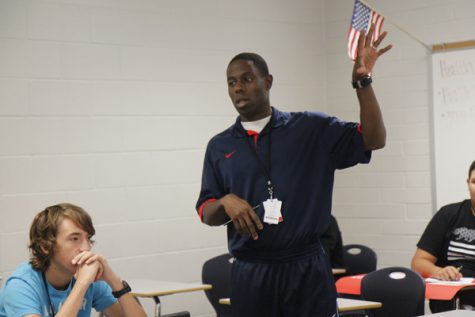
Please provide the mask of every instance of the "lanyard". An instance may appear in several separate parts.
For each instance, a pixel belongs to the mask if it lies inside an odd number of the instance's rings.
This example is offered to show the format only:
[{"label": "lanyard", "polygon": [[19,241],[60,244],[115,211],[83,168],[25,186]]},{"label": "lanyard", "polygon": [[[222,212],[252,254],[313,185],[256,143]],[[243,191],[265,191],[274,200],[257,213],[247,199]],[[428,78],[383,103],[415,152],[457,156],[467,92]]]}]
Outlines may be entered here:
[{"label": "lanyard", "polygon": [[[44,272],[42,272],[42,277],[45,289],[47,295],[50,308],[50,313],[49,311],[50,316],[52,313],[52,317],[56,316],[55,315],[55,312],[48,289],[47,283]],[[71,287],[71,289],[74,285],[75,280],[73,279]]]},{"label": "lanyard", "polygon": [[45,289],[48,299],[48,300],[50,307],[50,315],[51,313],[53,317],[55,316],[55,312],[54,309],[50,296],[48,289],[46,279],[43,271],[42,274],[42,278],[44,283]]},{"label": "lanyard", "polygon": [[271,199],[273,199],[273,186],[271,178],[271,141],[272,121],[272,116],[268,124],[269,128],[269,139],[268,146],[267,167],[265,164],[260,158],[257,151],[257,141],[255,145],[252,144],[252,138],[249,142],[248,140],[247,142],[253,155],[258,163],[261,170],[261,172],[267,179],[267,185],[270,198]]}]

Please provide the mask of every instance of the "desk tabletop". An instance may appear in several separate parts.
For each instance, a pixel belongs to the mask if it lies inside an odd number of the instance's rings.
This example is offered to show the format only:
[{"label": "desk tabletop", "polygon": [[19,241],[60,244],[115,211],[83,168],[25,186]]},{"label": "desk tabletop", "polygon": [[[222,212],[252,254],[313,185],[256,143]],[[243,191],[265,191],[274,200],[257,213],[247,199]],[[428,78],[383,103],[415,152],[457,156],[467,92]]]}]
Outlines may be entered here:
[{"label": "desk tabletop", "polygon": [[208,284],[178,282],[144,279],[133,279],[128,281],[132,289],[131,294],[137,297],[152,297],[168,295],[179,293],[191,292],[195,291],[208,290],[212,288],[212,285]]},{"label": "desk tabletop", "polygon": [[382,303],[378,302],[362,300],[353,299],[341,298],[337,298],[338,308],[339,312],[344,312],[358,310],[370,309],[374,309],[382,307]]},{"label": "desk tabletop", "polygon": [[346,269],[342,268],[332,268],[332,271],[333,275],[337,275],[344,274],[346,273]]},{"label": "desk tabletop", "polygon": [[454,298],[458,292],[475,288],[475,283],[463,285],[449,285],[430,283],[426,283],[426,291],[425,296],[427,299],[431,299],[450,300]]},{"label": "desk tabletop", "polygon": [[[426,287],[425,294],[426,299],[445,300],[452,300],[459,291],[471,289],[475,288],[475,283],[459,285],[452,285],[432,283],[425,283]],[[350,276],[340,278],[336,283],[337,292],[344,294],[361,295],[361,282],[365,274]]]},{"label": "desk tabletop", "polygon": [[474,317],[475,315],[475,311],[463,310],[451,310],[453,311],[448,311],[439,313],[424,315],[423,316],[442,317]]},{"label": "desk tabletop", "polygon": [[337,280],[335,284],[336,286],[337,292],[343,294],[360,295],[361,291],[361,282],[362,278],[366,275],[363,274],[359,274],[361,275],[346,276],[341,278]]},{"label": "desk tabletop", "polygon": [[219,300],[219,304],[226,305],[231,305],[231,303],[230,298],[222,298],[220,299]]},{"label": "desk tabletop", "polygon": [[[359,310],[369,309],[373,309],[382,307],[382,303],[378,302],[369,301],[353,299],[339,298],[337,298],[338,307],[339,312],[345,312]],[[219,303],[225,305],[230,305],[231,303],[230,298],[223,298],[219,300]]]}]

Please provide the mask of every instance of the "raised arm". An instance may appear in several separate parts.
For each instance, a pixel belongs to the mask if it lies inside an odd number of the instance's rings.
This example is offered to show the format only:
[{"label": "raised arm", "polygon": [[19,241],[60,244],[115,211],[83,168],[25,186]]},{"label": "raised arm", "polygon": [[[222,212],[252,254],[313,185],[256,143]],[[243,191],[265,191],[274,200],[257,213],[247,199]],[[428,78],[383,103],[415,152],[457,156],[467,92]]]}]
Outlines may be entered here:
[{"label": "raised arm", "polygon": [[[379,149],[385,146],[386,138],[386,131],[381,111],[377,100],[371,85],[356,89],[358,99],[360,106],[360,121],[362,128],[362,133],[365,150],[372,150]],[[357,56],[355,60],[352,77],[353,82],[361,80],[366,77],[371,75],[372,71],[377,59],[393,47],[390,45],[378,50],[379,46],[387,34],[387,32],[383,32],[373,43],[371,41],[374,29],[374,23],[365,37],[363,31],[359,37],[358,41]]]}]

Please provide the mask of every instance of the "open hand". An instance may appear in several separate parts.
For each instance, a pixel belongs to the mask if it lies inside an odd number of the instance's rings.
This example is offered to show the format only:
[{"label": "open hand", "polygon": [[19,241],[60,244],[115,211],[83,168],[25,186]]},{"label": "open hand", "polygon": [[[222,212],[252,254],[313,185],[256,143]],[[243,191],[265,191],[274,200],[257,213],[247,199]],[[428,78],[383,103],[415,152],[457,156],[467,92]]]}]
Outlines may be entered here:
[{"label": "open hand", "polygon": [[373,43],[372,40],[375,26],[373,23],[365,36],[364,32],[361,32],[358,39],[357,55],[356,56],[353,72],[353,81],[364,76],[371,74],[377,59],[392,48],[392,45],[390,44],[381,49],[377,49],[386,36],[388,32],[383,32]]}]

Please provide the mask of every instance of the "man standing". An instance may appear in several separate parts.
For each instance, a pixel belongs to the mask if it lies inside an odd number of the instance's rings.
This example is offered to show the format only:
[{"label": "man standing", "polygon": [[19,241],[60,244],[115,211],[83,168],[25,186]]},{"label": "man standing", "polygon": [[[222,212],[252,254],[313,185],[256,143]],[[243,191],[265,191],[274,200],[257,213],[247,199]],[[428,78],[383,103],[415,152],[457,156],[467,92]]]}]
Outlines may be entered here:
[{"label": "man standing", "polygon": [[146,317],[145,313],[139,304],[130,294],[131,288],[125,281],[121,280],[111,268],[105,258],[91,251],[92,243],[91,239],[95,232],[90,216],[81,208],[71,204],[64,203],[48,207],[36,216],[30,228],[30,242],[31,260],[20,265],[17,269],[7,280],[4,286],[0,291],[0,317],[11,316],[38,317],[69,317],[73,316],[84,317],[90,317],[92,308],[102,312],[111,317]]},{"label": "man standing", "polygon": [[334,175],[335,170],[369,162],[372,150],[384,147],[386,134],[381,112],[372,88],[370,76],[377,58],[390,49],[390,45],[382,49],[377,48],[386,35],[386,31],[371,44],[374,25],[366,35],[360,36],[352,77],[360,105],[360,124],[344,122],[319,112],[285,113],[270,106],[269,94],[273,79],[263,58],[253,53],[241,53],[231,60],[227,69],[228,93],[239,115],[234,125],[211,139],[207,147],[200,194],[196,207],[203,222],[209,225],[216,226],[228,223],[228,244],[230,251],[237,259],[233,265],[231,302],[235,316],[257,317],[276,316],[324,317],[337,315],[336,293],[329,261],[319,241],[321,235],[327,227],[330,215]]}]

